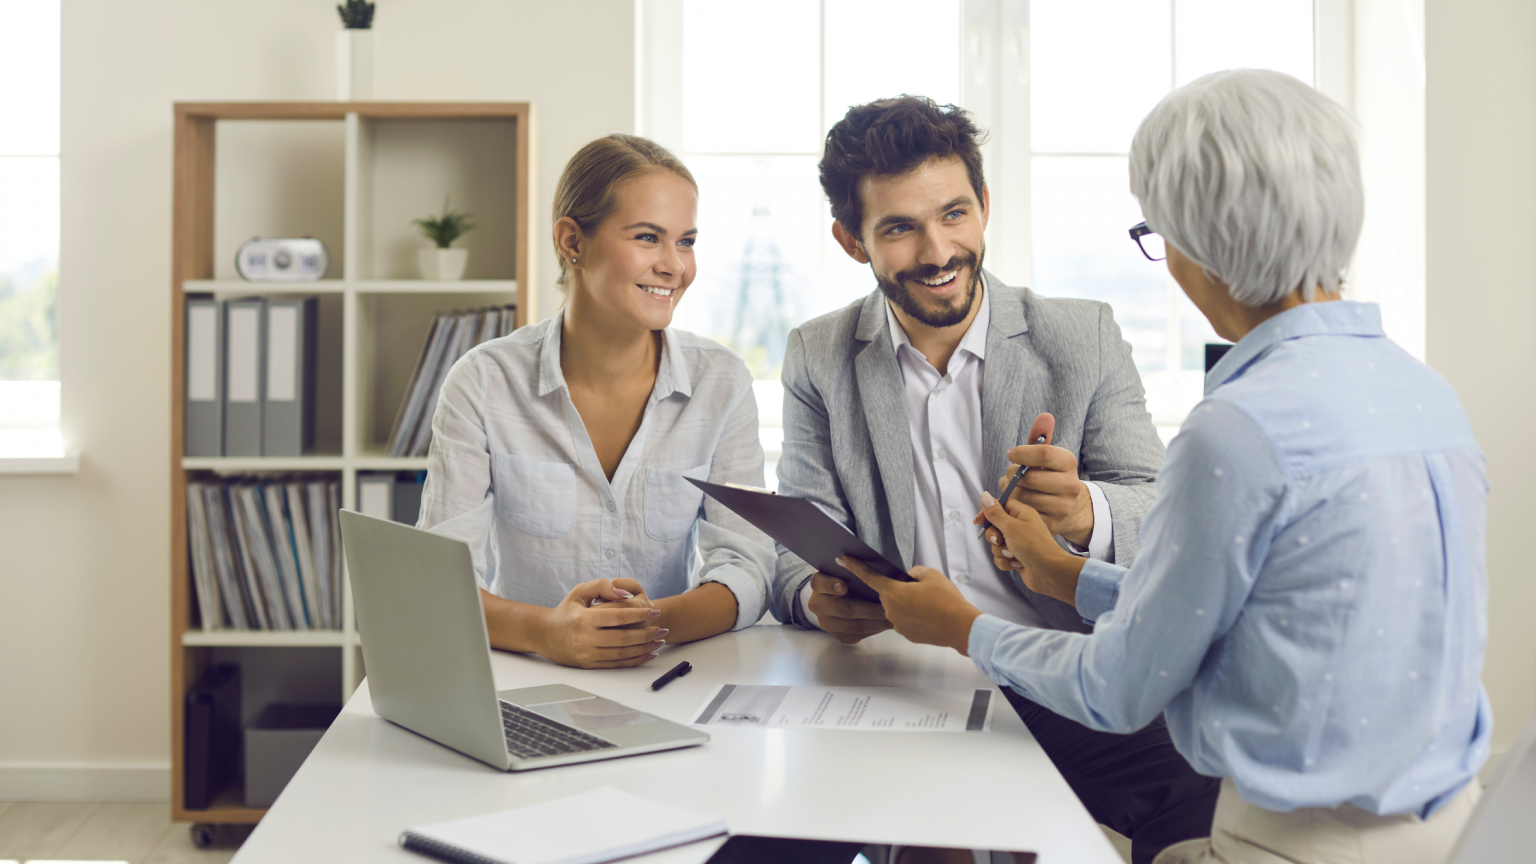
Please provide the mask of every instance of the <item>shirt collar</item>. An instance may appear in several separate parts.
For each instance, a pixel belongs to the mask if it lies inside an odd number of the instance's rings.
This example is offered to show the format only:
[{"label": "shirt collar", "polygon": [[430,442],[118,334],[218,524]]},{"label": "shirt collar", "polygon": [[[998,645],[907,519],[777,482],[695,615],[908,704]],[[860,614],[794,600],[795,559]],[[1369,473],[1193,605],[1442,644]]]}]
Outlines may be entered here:
[{"label": "shirt collar", "polygon": [[656,384],[653,393],[655,398],[659,400],[675,392],[691,398],[691,381],[679,340],[671,328],[667,328],[662,331],[662,356]]},{"label": "shirt collar", "polygon": [[[658,401],[676,392],[691,398],[691,381],[679,341],[670,328],[663,330],[662,353],[652,397]],[[560,357],[564,312],[563,308],[544,324],[546,328],[539,356],[539,395],[543,396],[566,386],[560,363]]]},{"label": "shirt collar", "polygon": [[[957,347],[955,351],[967,351],[980,360],[985,360],[986,335],[991,321],[991,292],[984,276],[982,282],[983,295],[981,304],[974,319]],[[890,332],[894,348],[898,353],[903,347],[916,351],[892,309],[889,301],[883,300]]]},{"label": "shirt collar", "polygon": [[1305,304],[1280,313],[1262,322],[1234,345],[1206,375],[1204,393],[1209,395],[1220,386],[1242,375],[1251,364],[1270,348],[1284,341],[1315,335],[1330,335],[1372,337],[1385,337],[1377,304],[1339,300]]}]

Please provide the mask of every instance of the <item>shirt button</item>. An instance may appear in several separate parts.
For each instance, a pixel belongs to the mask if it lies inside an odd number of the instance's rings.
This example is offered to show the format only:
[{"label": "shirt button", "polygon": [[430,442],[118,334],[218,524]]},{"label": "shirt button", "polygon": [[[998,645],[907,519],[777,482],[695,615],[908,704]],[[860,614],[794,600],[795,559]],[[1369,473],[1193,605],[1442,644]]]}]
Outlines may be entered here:
[{"label": "shirt button", "polygon": [[942,387],[934,389],[933,394],[935,396],[942,396],[946,388]]},{"label": "shirt button", "polygon": [[953,577],[954,582],[959,585],[966,585],[969,581],[969,576],[965,573],[955,573]]},{"label": "shirt button", "polygon": [[611,501],[607,503],[607,509],[611,512],[616,510],[616,504]]},{"label": "shirt button", "polygon": [[951,520],[958,520],[960,516],[960,512],[957,510],[950,510],[948,516]]},{"label": "shirt button", "polygon": [[612,549],[606,549],[605,552],[605,557],[612,559],[615,555],[615,551]]},{"label": "shirt button", "polygon": [[935,456],[939,459],[943,459],[947,458],[947,450],[942,447],[937,448]]}]

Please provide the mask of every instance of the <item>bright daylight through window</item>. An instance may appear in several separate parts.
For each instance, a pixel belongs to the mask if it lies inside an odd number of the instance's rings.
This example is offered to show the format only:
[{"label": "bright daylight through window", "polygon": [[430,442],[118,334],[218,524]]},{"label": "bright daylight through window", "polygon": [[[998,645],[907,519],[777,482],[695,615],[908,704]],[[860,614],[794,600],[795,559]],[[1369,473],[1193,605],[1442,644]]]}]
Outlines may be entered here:
[{"label": "bright daylight through window", "polygon": [[[988,148],[994,222],[988,233],[989,261],[1004,247],[1021,266],[1010,276],[1044,295],[1094,298],[1111,304],[1146,385],[1154,422],[1169,436],[1201,396],[1204,342],[1219,340],[1159,264],[1145,260],[1127,233],[1142,217],[1128,189],[1126,152],[1138,123],[1165,93],[1210,71],[1243,66],[1275,69],[1314,83],[1314,12],[1312,0],[1031,0],[1017,30],[986,36],[1016,57],[1019,80],[1001,89],[1000,106],[966,105],[964,83],[996,75],[990,50],[965,49],[967,8],[997,0],[786,0],[773,6],[718,0],[647,0],[641,61],[640,130],[674,149],[700,181],[698,277],[678,310],[675,325],[715,338],[743,354],[756,377],[770,484],[781,435],[778,379],[787,332],[808,319],[852,302],[875,288],[869,269],[848,259],[830,237],[830,215],[815,174],[825,132],[852,105],[905,92],[963,105],[995,128],[1000,114],[1027,118],[1028,136],[994,140]],[[1028,174],[1028,200],[1001,200],[995,179],[1004,170]],[[997,215],[1006,208],[1022,238],[998,229]],[[912,51],[914,32],[920,32],[922,51]]]},{"label": "bright daylight through window", "polygon": [[1205,343],[1221,341],[1160,264],[1149,262],[1129,239],[1128,229],[1143,218],[1128,188],[1127,152],[1139,122],[1166,93],[1208,73],[1236,67],[1268,68],[1314,84],[1313,0],[1035,0],[1030,5],[1030,75],[1032,286],[1039,294],[1097,299],[1110,303],[1144,381],[1154,422],[1167,433],[1179,425],[1202,394]]},{"label": "bright daylight through window", "polygon": [[55,312],[58,276],[60,176],[60,0],[0,0],[0,458],[63,456],[59,428],[59,360]]}]

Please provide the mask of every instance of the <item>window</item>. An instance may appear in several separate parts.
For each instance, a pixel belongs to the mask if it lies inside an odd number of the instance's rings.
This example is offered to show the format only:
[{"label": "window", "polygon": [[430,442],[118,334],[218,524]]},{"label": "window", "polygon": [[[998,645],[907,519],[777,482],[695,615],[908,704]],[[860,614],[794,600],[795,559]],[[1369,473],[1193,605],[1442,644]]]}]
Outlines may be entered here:
[{"label": "window", "polygon": [[1314,84],[1313,0],[1265,0],[1256,3],[1227,0],[1032,0],[1028,25],[1029,69],[1029,155],[1032,288],[1045,295],[1082,297],[1110,302],[1142,376],[1154,422],[1168,433],[1179,425],[1203,392],[1203,344],[1220,340],[1161,265],[1148,262],[1130,241],[1126,230],[1141,219],[1140,209],[1128,190],[1127,151],[1138,123],[1167,92],[1211,72],[1238,67],[1270,68]]},{"label": "window", "polygon": [[59,426],[59,361],[55,320],[55,300],[58,276],[60,176],[60,0],[8,0],[0,4],[0,458],[64,456]]},{"label": "window", "polygon": [[[716,339],[742,354],[755,375],[769,486],[782,439],[779,376],[788,331],[803,321],[853,302],[874,288],[868,268],[849,259],[831,238],[831,219],[816,171],[826,130],[853,105],[902,93],[924,94],[942,102],[960,102],[960,0],[788,0],[768,5],[716,0],[646,0],[640,16],[640,65],[637,128],[672,149],[689,167],[700,184],[698,275],[675,319],[675,325]],[[913,21],[923,21],[923,50],[891,50],[909,41]]]},{"label": "window", "polygon": [[637,20],[637,130],[672,148],[691,167],[700,184],[698,276],[675,324],[716,339],[742,353],[756,376],[764,445],[772,464],[782,441],[778,376],[787,333],[798,323],[850,303],[874,289],[868,269],[849,260],[830,238],[830,216],[815,174],[825,133],[850,105],[905,92],[964,105],[992,135],[984,150],[992,203],[987,265],[1000,279],[1048,295],[1092,298],[1110,303],[1147,388],[1149,410],[1167,438],[1202,395],[1203,343],[1218,339],[1161,266],[1144,260],[1126,233],[1142,216],[1128,189],[1127,152],[1135,127],[1165,93],[1208,72],[1241,66],[1276,69],[1314,83],[1314,0],[789,0],[769,5],[719,0],[643,0]]}]

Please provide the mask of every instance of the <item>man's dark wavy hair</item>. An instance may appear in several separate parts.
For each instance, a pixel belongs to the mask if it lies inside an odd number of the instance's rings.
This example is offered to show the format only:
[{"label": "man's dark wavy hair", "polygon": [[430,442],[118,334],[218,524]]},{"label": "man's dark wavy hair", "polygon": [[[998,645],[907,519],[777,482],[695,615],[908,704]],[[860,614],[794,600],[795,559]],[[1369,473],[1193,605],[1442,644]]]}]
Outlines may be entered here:
[{"label": "man's dark wavy hair", "polygon": [[986,134],[975,125],[969,112],[952,104],[940,105],[929,98],[904,94],[895,98],[878,100],[851,108],[828,132],[819,171],[821,185],[830,202],[832,216],[854,235],[862,237],[863,205],[858,193],[858,184],[865,175],[899,176],[912,171],[931,158],[961,157],[980,205],[984,180],[980,146]]}]

